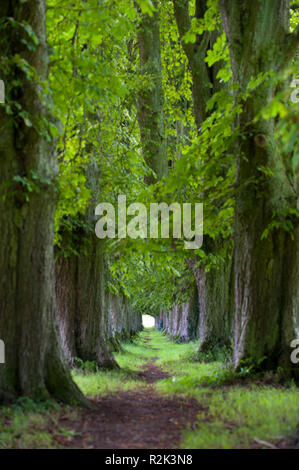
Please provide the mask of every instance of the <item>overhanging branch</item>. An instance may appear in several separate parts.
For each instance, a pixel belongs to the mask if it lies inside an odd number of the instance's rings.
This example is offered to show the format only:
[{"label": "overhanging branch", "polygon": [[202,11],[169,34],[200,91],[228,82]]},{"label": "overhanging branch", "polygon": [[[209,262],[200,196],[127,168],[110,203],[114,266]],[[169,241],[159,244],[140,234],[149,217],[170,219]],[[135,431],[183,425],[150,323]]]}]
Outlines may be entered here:
[{"label": "overhanging branch", "polygon": [[293,33],[287,35],[286,46],[286,62],[287,62],[293,59],[295,55],[299,48],[299,24],[294,31]]}]

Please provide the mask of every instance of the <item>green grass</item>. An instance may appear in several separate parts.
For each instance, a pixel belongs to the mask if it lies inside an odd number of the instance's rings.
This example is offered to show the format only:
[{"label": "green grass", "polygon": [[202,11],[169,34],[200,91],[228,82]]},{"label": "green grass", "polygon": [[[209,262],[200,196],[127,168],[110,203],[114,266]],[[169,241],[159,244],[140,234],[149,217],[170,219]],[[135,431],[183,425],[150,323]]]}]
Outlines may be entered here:
[{"label": "green grass", "polygon": [[[220,362],[199,363],[193,360],[199,346],[198,341],[178,344],[171,341],[169,337],[153,329],[145,329],[134,343],[127,343],[123,345],[123,352],[114,355],[123,371],[100,372],[93,374],[74,374],[75,380],[85,393],[91,396],[115,391],[119,389],[126,390],[141,386],[140,380],[134,378],[134,374],[142,369],[143,365],[153,357],[160,357],[155,363],[171,376],[154,384],[157,392],[163,395],[177,395],[195,397],[204,408],[204,412],[199,413],[197,427],[192,430],[185,430],[182,448],[247,448],[252,446],[254,438],[275,442],[276,439],[294,434],[299,421],[299,391],[295,386],[287,387],[279,387],[275,385],[250,384],[250,377],[242,381],[238,381],[233,385],[226,385],[234,381],[234,377],[227,367]],[[150,336],[150,343],[144,340]]]},{"label": "green grass", "polygon": [[214,391],[208,395],[199,394],[198,398],[203,406],[207,406],[207,410],[198,419],[197,430],[185,432],[184,448],[247,448],[253,445],[254,437],[264,441],[274,442],[280,438],[293,435],[298,424],[299,409],[298,390],[294,388],[288,390],[265,386],[254,386],[250,388],[235,386],[228,390]]},{"label": "green grass", "polygon": [[[30,448],[63,448],[62,442],[72,435],[72,431],[64,428],[58,422],[59,415],[62,413],[62,407],[54,402],[37,403],[27,398],[21,397],[15,405],[0,408],[0,449],[6,449],[17,448],[21,449]],[[64,407],[63,412],[71,416],[74,411],[69,407]]]},{"label": "green grass", "polygon": [[[85,394],[91,397],[139,387],[149,387],[137,374],[152,357],[160,357],[155,363],[171,376],[152,385],[160,395],[192,397],[199,401],[202,409],[198,416],[197,424],[192,430],[184,429],[182,448],[247,448],[252,446],[255,438],[265,441],[274,442],[281,437],[294,435],[299,422],[299,390],[293,385],[285,387],[253,381],[248,378],[235,380],[230,371],[220,362],[199,363],[193,360],[199,345],[197,341],[186,344],[177,344],[161,333],[152,329],[146,329],[133,343],[123,343],[123,351],[114,355],[121,370],[106,371],[102,370],[92,371],[91,365],[86,363],[83,369],[74,369],[72,373],[75,381]],[[52,402],[41,404],[22,398],[13,406],[0,408],[0,448],[50,448],[63,447],[73,432],[63,428],[57,421],[62,414],[75,419],[78,409],[58,405]],[[150,343],[146,340],[150,336]]]},{"label": "green grass", "polygon": [[118,390],[129,390],[138,386],[142,386],[142,382],[134,377],[132,371],[119,371],[116,370],[112,371],[99,371],[95,373],[87,373],[87,374],[77,371],[72,374],[75,381],[84,394],[91,398],[93,398],[98,395],[104,395],[115,392]]},{"label": "green grass", "polygon": [[239,383],[229,386],[221,384],[222,378],[230,377],[229,371],[219,362],[201,363],[191,360],[199,346],[197,342],[185,344],[176,344],[170,341],[158,332],[149,333],[154,340],[150,343],[155,347],[159,347],[160,366],[172,376],[168,379],[160,381],[156,384],[157,391],[162,394],[173,395],[191,396],[197,399],[204,409],[199,415],[196,429],[185,431],[184,436],[183,448],[247,448],[251,446],[255,437],[261,440],[274,441],[282,437],[294,435],[296,429],[299,424],[299,390],[294,385],[288,388],[274,385],[248,385],[248,378],[243,385]]},{"label": "green grass", "polygon": [[131,342],[122,343],[122,352],[115,353],[114,357],[122,370],[102,370],[100,369],[96,372],[87,373],[79,369],[73,370],[73,377],[77,384],[85,394],[91,397],[98,395],[103,395],[121,390],[129,390],[138,387],[145,386],[145,382],[138,378],[137,373],[142,370],[144,364],[154,357],[155,353],[145,340],[146,333],[142,332],[139,338]]}]

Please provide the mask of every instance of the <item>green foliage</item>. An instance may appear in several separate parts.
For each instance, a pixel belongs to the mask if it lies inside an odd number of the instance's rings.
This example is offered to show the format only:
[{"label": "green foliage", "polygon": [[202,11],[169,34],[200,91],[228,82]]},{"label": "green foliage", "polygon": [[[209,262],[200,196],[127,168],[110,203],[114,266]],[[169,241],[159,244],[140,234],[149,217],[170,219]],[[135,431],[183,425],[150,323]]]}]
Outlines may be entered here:
[{"label": "green foliage", "polygon": [[203,19],[199,20],[195,17],[192,18],[191,23],[191,27],[185,35],[183,39],[187,43],[193,43],[196,41],[197,37],[202,35],[206,31],[214,31],[216,27],[220,25],[220,17],[218,9],[218,0],[207,0],[207,9]]},{"label": "green foliage", "polygon": [[12,405],[12,409],[17,411],[21,413],[23,412],[27,412],[42,413],[50,410],[57,409],[58,409],[58,403],[53,400],[43,401],[37,402],[39,401],[34,401],[28,397],[22,396],[17,399],[16,403]]},{"label": "green foliage", "polygon": [[226,363],[230,361],[232,353],[232,349],[229,347],[225,346],[221,346],[216,344],[211,347],[208,351],[199,351],[193,358],[193,360],[195,360],[206,363],[213,362],[221,362]]},{"label": "green foliage", "polygon": [[170,395],[176,394],[181,397],[191,396],[199,401],[202,410],[198,414],[196,425],[184,432],[183,448],[246,448],[255,446],[255,438],[274,443],[285,436],[292,438],[298,426],[298,415],[299,409],[298,390],[292,383],[287,387],[279,386],[279,378],[272,375],[264,376],[262,380],[257,375],[253,386],[252,381],[253,374],[250,364],[244,364],[238,373],[218,362],[203,363],[192,360],[198,348],[198,343],[178,344],[171,342],[156,330],[150,333],[152,347],[159,347],[159,365],[172,376],[157,383],[156,388],[159,393]]},{"label": "green foliage", "polygon": [[58,256],[63,255],[65,258],[72,255],[78,256],[80,254],[87,254],[90,243],[90,235],[93,234],[93,226],[81,216],[82,217],[78,217],[66,216],[61,219],[59,227],[59,232],[56,233],[56,244],[58,248],[57,252]]},{"label": "green foliage", "polygon": [[[33,53],[39,45],[38,37],[29,24],[21,23],[10,17],[0,19],[2,54],[0,58],[1,77],[6,83],[6,100],[0,107],[6,114],[7,126],[13,125],[21,140],[23,132],[33,129],[48,141],[57,140],[59,175],[57,180],[33,171],[26,173],[17,168],[15,176],[1,186],[1,198],[12,197],[21,205],[46,187],[57,192],[58,200],[55,222],[55,240],[59,255],[70,256],[88,252],[89,241],[94,234],[94,207],[101,201],[116,204],[118,194],[126,194],[128,203],[139,201],[148,207],[151,202],[204,202],[204,238],[221,241],[220,248],[211,250],[206,242],[200,249],[186,252],[182,239],[106,240],[103,245],[110,271],[107,287],[114,293],[123,292],[138,311],[156,315],[188,300],[194,288],[193,276],[186,262],[187,258],[208,271],[227,261],[232,249],[236,187],[236,141],[251,137],[251,126],[261,122],[274,125],[276,151],[282,155],[289,180],[295,189],[299,170],[299,147],[298,104],[291,101],[291,80],[298,77],[298,58],[278,73],[271,71],[251,77],[243,90],[232,83],[232,68],[226,39],[222,29],[217,0],[208,0],[204,19],[194,18],[195,0],[190,1],[191,27],[182,40],[187,44],[195,44],[208,32],[219,30],[219,35],[212,48],[207,50],[205,61],[209,67],[217,66],[217,78],[223,87],[213,93],[207,105],[208,116],[198,132],[195,125],[192,97],[192,78],[174,18],[172,0],[158,1],[165,124],[169,167],[169,174],[155,185],[145,185],[145,178],[151,171],[143,159],[136,104],[137,94],[154,86],[151,74],[142,74],[138,56],[137,33],[141,15],[152,15],[155,10],[152,0],[137,0],[138,9],[132,1],[99,0],[47,0],[47,27],[50,52],[50,82],[43,83],[22,54],[5,55],[7,31],[23,44],[25,53]],[[155,353],[151,348],[158,348],[160,359],[156,362],[172,376],[155,386],[160,393],[192,395],[208,408],[207,415],[199,416],[198,431],[186,434],[185,447],[230,447],[251,445],[253,437],[270,438],[293,431],[298,413],[298,391],[294,388],[278,388],[279,377],[271,377],[273,387],[264,386],[260,373],[265,357],[255,364],[248,358],[236,372],[228,364],[231,349],[215,347],[208,352],[197,354],[199,343],[178,344],[179,338],[151,331],[151,345],[144,343],[144,333],[133,342],[124,344],[121,351],[115,355],[122,371],[103,371],[93,362],[75,359],[74,378],[81,389],[90,396],[145,385],[137,374]],[[0,409],[1,447],[56,446],[46,429],[47,421],[58,411],[52,403],[40,404],[22,396],[14,406]],[[36,85],[49,116],[42,120],[21,107],[19,98],[23,77]],[[262,239],[269,237],[274,231],[284,229],[292,238],[299,212],[291,205],[273,211],[271,222],[261,235]],[[241,128],[237,125],[245,103],[268,86],[276,91],[262,110]],[[254,184],[259,189],[258,183],[272,181],[274,169],[260,164],[256,173],[246,184]],[[298,26],[299,9],[291,11],[291,32]],[[249,380],[260,384],[248,388]]]},{"label": "green foliage", "polygon": [[254,386],[249,388],[239,387],[231,388],[217,393],[206,395],[200,395],[201,404],[208,407],[205,416],[203,412],[199,414],[196,429],[185,433],[184,448],[248,448],[254,446],[256,438],[274,444],[284,436],[292,437],[297,426],[298,406],[298,392],[294,387],[288,390],[274,387]]},{"label": "green foliage", "polygon": [[[170,167],[168,176],[152,186],[145,185],[145,176],[151,173],[143,158],[136,105],[137,94],[154,86],[152,76],[142,74],[139,62],[137,38],[138,25],[142,14],[153,14],[154,4],[148,0],[138,0],[139,9],[129,0],[117,3],[113,0],[88,0],[75,6],[71,0],[48,0],[47,25],[51,51],[49,87],[44,89],[54,98],[52,112],[59,116],[60,124],[58,139],[59,175],[58,179],[59,197],[55,221],[55,240],[60,252],[67,256],[87,252],[94,225],[94,207],[101,201],[116,204],[118,194],[126,194],[128,203],[140,201],[148,207],[151,202],[204,202],[204,239],[220,240],[219,249],[211,251],[206,242],[200,250],[185,250],[183,240],[169,239],[105,240],[103,245],[111,274],[108,287],[112,293],[124,292],[136,308],[145,313],[149,311],[156,314],[186,300],[194,285],[193,277],[186,264],[186,258],[194,259],[208,271],[227,261],[232,249],[233,239],[236,166],[236,143],[242,133],[237,124],[245,102],[256,94],[270,81],[277,84],[277,92],[258,116],[252,120],[275,120],[277,145],[284,155],[291,174],[296,174],[298,165],[298,105],[290,101],[290,90],[286,85],[291,75],[296,76],[296,64],[278,74],[271,72],[251,77],[244,91],[232,84],[232,70],[228,48],[220,17],[217,0],[209,0],[204,18],[200,20],[194,19],[195,1],[190,2],[191,28],[184,37],[186,44],[201,40],[205,33],[217,30],[219,34],[211,49],[207,50],[205,61],[209,67],[217,66],[217,78],[222,86],[214,92],[207,106],[208,116],[198,133],[193,115],[192,80],[187,59],[180,40],[173,12],[173,1],[158,2],[161,49],[162,78],[164,95],[164,121]],[[286,207],[273,215],[273,221],[263,234],[263,239],[273,231],[282,227],[291,234],[296,222],[295,209]],[[257,184],[272,177],[273,169],[265,166],[260,166],[257,173],[248,184]],[[294,11],[291,17],[291,30],[298,24],[298,12]],[[16,66],[24,68],[24,73],[33,74],[16,56]],[[241,137],[245,139],[252,123],[248,123]],[[31,189],[26,179],[21,181],[28,194]],[[24,115],[22,119],[30,125],[31,117]],[[89,181],[91,172],[95,181]],[[27,30],[28,41],[31,33]]]},{"label": "green foliage", "polygon": [[82,359],[78,358],[74,358],[73,361],[73,367],[85,373],[89,373],[96,372],[100,369],[99,368],[98,364],[94,361],[85,361],[85,363]]},{"label": "green foliage", "polygon": [[[27,397],[20,397],[15,404],[9,407],[4,407],[0,409],[0,449],[17,448],[45,448],[56,447],[56,443],[53,439],[54,436],[48,431],[48,424],[49,420],[54,418],[59,409],[57,402],[50,401],[46,402],[35,402]],[[58,432],[63,432],[61,427]]]},{"label": "green foliage", "polygon": [[[52,51],[50,81],[56,112],[59,116],[63,128],[58,145],[59,161],[59,177],[60,197],[57,210],[55,228],[59,234],[61,222],[67,217],[80,217],[85,214],[91,197],[91,191],[88,186],[87,175],[91,163],[96,166],[98,174],[97,188],[92,190],[93,195],[101,193],[101,200],[114,202],[118,194],[124,192],[127,187],[137,188],[144,174],[142,160],[136,136],[136,112],[132,108],[132,98],[130,94],[138,80],[132,79],[126,72],[132,67],[122,45],[130,40],[137,12],[134,5],[126,1],[120,5],[110,1],[101,2],[100,8],[97,1],[91,0],[74,9],[70,0],[59,1],[50,0],[48,11],[48,22],[49,40]],[[150,9],[151,3],[144,0],[141,4],[143,10]],[[57,234],[56,240],[59,245],[63,240]]]},{"label": "green foliage", "polygon": [[[18,135],[19,145],[21,145],[23,132],[26,127],[32,128],[49,142],[58,135],[58,131],[51,115],[51,100],[49,100],[50,91],[48,81],[42,82],[35,69],[26,59],[27,52],[34,53],[39,43],[38,35],[33,30],[30,24],[24,22],[20,22],[11,17],[1,17],[0,24],[1,37],[0,44],[1,48],[4,52],[7,48],[6,42],[8,37],[15,38],[11,41],[17,41],[24,46],[24,51],[19,47],[20,53],[17,52],[11,55],[2,54],[0,58],[1,76],[5,83],[5,103],[1,103],[0,107],[4,109],[8,119],[5,126],[12,125],[16,128]],[[37,115],[32,115],[23,107],[19,98],[22,94],[21,88],[24,83],[24,77],[32,85],[34,85],[39,98],[46,109],[46,113],[47,117],[41,117]]]},{"label": "green foliage", "polygon": [[[233,205],[232,195],[226,191],[234,176],[234,169],[229,171],[227,183],[224,175],[232,160],[223,158],[220,153],[228,148],[227,142],[219,148],[218,132],[222,140],[225,118],[227,130],[233,120],[229,104],[233,98],[219,100],[220,106],[198,140],[192,109],[191,78],[185,55],[179,41],[170,1],[160,5],[160,16],[162,72],[165,100],[165,125],[170,158],[175,162],[168,178],[159,184],[148,187],[144,185],[144,177],[149,171],[142,156],[135,104],[137,91],[150,87],[150,77],[141,76],[136,51],[136,30],[139,14],[130,1],[117,4],[110,0],[102,1],[100,10],[96,1],[91,0],[73,9],[71,0],[50,0],[48,8],[48,27],[51,52],[50,85],[53,96],[55,113],[59,115],[62,129],[58,143],[59,163],[59,198],[55,221],[56,243],[65,256],[80,253],[89,235],[89,223],[84,224],[89,205],[102,201],[115,203],[118,195],[125,193],[128,201],[150,202],[159,201],[198,202],[199,193],[208,191],[211,204],[205,208],[205,232],[213,237],[221,236],[229,239],[232,233]],[[116,293],[122,290],[141,311],[150,310],[157,313],[162,308],[169,309],[174,303],[186,300],[194,282],[185,262],[186,253],[180,240],[174,248],[167,240],[126,240],[105,242],[105,250],[108,254],[111,271],[109,289]],[[212,30],[220,23],[216,2],[210,0],[207,13],[202,24],[193,27]],[[214,47],[214,57],[208,60],[229,62],[223,35]],[[200,251],[201,258],[208,268],[227,256],[228,246],[218,256]],[[95,166],[98,176],[98,188],[91,188],[87,180],[90,164]],[[142,13],[151,14],[151,2],[139,2]],[[178,135],[177,125],[185,130]],[[215,154],[218,160],[208,163]],[[219,122],[218,131],[212,125]]]},{"label": "green foliage", "polygon": [[[93,397],[123,390],[132,390],[140,387],[153,393],[153,389],[162,396],[169,395],[177,395],[181,397],[194,397],[200,404],[196,425],[189,429],[183,430],[183,442],[180,448],[246,448],[254,446],[256,438],[275,444],[278,438],[292,437],[298,425],[299,402],[297,388],[291,383],[288,388],[280,386],[273,376],[265,377],[261,381],[258,377],[253,384],[245,380],[251,374],[247,372],[248,366],[244,364],[244,372],[240,371],[239,377],[220,362],[204,363],[192,360],[199,346],[197,341],[178,345],[156,330],[147,329],[141,333],[134,343],[124,343],[122,352],[114,354],[121,370],[106,371],[94,368],[94,364],[78,362],[77,367],[73,371],[73,376],[78,385],[88,396]],[[75,433],[70,429],[63,427],[59,421],[62,416],[76,421],[78,411],[73,408],[60,406],[52,402],[37,403],[23,397],[13,406],[0,408],[0,448],[51,448],[64,447],[68,438]],[[160,356],[156,364],[171,376],[167,379],[160,380],[154,384],[147,385],[138,374],[153,356]],[[144,341],[149,337],[151,341]]]},{"label": "green foliage", "polygon": [[273,220],[264,231],[261,236],[261,239],[266,239],[270,233],[272,231],[276,229],[282,229],[290,233],[291,238],[294,239],[293,232],[296,225],[296,219],[299,218],[299,211],[290,207],[286,207],[283,211],[277,212],[279,211],[274,211],[272,215]]}]

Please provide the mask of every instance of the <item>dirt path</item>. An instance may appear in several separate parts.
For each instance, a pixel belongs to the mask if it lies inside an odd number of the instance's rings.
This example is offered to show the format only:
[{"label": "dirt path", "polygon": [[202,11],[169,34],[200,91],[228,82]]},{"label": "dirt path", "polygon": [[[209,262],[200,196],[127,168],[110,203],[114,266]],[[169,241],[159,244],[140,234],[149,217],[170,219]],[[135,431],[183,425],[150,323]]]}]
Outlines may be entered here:
[{"label": "dirt path", "polygon": [[97,410],[89,411],[81,410],[75,420],[61,418],[60,424],[67,428],[72,429],[76,433],[80,433],[67,440],[64,444],[69,447],[85,448],[136,449],[140,448],[151,449],[167,448],[169,449],[178,447],[182,438],[182,431],[195,423],[198,411],[202,408],[196,400],[173,397],[161,397],[156,393],[152,384],[169,376],[154,363],[159,357],[153,357],[150,362],[144,365],[144,370],[139,374],[140,378],[149,385],[145,388],[138,388],[128,391],[120,391],[114,394],[96,398]]},{"label": "dirt path", "polygon": [[169,375],[163,371],[162,370],[161,368],[155,365],[155,361],[159,358],[157,357],[152,357],[151,361],[145,364],[144,366],[144,370],[138,374],[139,378],[144,379],[147,383],[151,384],[159,380],[165,379],[169,377]]}]

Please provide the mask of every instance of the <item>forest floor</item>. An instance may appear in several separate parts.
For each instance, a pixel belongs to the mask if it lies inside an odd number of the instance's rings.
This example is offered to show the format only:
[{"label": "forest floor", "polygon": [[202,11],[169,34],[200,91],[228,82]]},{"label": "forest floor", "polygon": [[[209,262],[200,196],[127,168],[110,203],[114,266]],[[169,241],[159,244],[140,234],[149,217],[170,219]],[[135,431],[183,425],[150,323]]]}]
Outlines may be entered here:
[{"label": "forest floor", "polygon": [[80,369],[73,370],[74,380],[95,405],[95,409],[87,410],[69,406],[62,406],[55,403],[33,403],[30,399],[21,398],[16,405],[0,409],[0,448],[129,448],[133,449],[144,448],[153,449],[170,448],[299,448],[299,439],[297,434],[299,415],[299,392],[295,385],[281,386],[270,376],[261,380],[249,378],[232,379],[228,368],[220,361],[205,363],[193,360],[199,342],[177,344],[158,331],[146,329],[131,343],[124,343],[122,352],[114,354],[121,369],[110,371],[96,370],[94,363],[84,363]]}]

